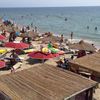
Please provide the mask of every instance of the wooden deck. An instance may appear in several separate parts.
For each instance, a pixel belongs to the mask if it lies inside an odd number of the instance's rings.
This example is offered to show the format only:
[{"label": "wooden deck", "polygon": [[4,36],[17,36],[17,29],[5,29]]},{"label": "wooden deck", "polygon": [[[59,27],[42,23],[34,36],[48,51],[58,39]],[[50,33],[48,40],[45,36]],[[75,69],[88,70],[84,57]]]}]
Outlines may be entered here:
[{"label": "wooden deck", "polygon": [[62,100],[71,96],[72,95],[77,95],[77,94],[90,88],[95,86],[97,83],[91,80],[89,80],[83,77],[68,71],[66,71],[62,69],[49,65],[45,64],[40,65],[42,66],[36,66],[32,68],[18,72],[14,73],[16,74],[11,74],[5,75],[0,77],[0,90],[2,91],[10,97],[11,97],[12,100]]}]

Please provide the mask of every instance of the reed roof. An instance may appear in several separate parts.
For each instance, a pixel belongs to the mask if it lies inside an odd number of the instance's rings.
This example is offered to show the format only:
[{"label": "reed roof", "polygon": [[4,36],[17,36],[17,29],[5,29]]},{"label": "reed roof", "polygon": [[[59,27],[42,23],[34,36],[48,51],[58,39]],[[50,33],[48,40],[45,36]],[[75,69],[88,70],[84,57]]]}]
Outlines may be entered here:
[{"label": "reed roof", "polygon": [[37,66],[36,66],[32,68],[18,72],[14,73],[16,74],[11,74],[5,75],[0,77],[0,90],[2,91],[10,97],[11,97],[12,100],[62,100],[71,96],[72,95],[77,95],[77,94],[90,88],[95,86],[96,84],[96,82],[87,79],[83,77],[73,73],[66,70],[61,69],[54,66],[49,65],[45,64]]}]

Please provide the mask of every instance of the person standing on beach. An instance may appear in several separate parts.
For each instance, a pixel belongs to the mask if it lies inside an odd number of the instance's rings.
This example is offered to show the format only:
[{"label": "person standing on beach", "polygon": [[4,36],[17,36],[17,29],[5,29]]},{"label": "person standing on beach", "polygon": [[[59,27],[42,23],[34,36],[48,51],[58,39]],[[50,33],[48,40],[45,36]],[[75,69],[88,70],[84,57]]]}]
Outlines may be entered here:
[{"label": "person standing on beach", "polygon": [[71,41],[73,38],[73,32],[71,32]]},{"label": "person standing on beach", "polygon": [[73,38],[73,32],[71,32],[71,41]]},{"label": "person standing on beach", "polygon": [[35,30],[34,30],[36,34],[37,32],[37,27],[35,25]]},{"label": "person standing on beach", "polygon": [[11,32],[9,36],[9,42],[13,42],[14,40],[13,36],[14,38],[14,32]]},{"label": "person standing on beach", "polygon": [[64,43],[63,42],[63,38],[64,40],[63,35],[64,34],[61,34],[60,44]]},{"label": "person standing on beach", "polygon": [[23,27],[22,26],[21,33],[25,33],[25,28]]},{"label": "person standing on beach", "polygon": [[31,28],[33,28],[33,21],[31,24]]},{"label": "person standing on beach", "polygon": [[63,39],[63,35],[62,33],[60,39],[59,43],[60,47],[59,45],[60,49],[62,47]]}]

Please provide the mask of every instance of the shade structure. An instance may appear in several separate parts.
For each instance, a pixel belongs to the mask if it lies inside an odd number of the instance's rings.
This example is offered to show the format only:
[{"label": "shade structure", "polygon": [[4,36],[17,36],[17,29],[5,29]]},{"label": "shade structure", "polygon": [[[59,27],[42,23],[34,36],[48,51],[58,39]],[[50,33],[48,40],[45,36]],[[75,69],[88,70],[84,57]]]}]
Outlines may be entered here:
[{"label": "shade structure", "polygon": [[5,62],[4,61],[0,61],[0,68],[4,68],[5,66]]},{"label": "shade structure", "polygon": [[94,45],[88,43],[83,41],[82,39],[79,43],[70,44],[69,47],[71,49],[83,50],[90,51],[95,51],[96,49],[94,46]]},{"label": "shade structure", "polygon": [[100,77],[100,52],[98,52],[93,54],[92,54],[84,56],[85,57],[81,57],[77,59],[71,60],[69,63],[70,67],[73,68],[77,70],[82,69],[86,69],[87,70],[97,77]]},{"label": "shade structure", "polygon": [[0,40],[2,40],[6,39],[6,37],[2,35],[0,35]]},{"label": "shade structure", "polygon": [[6,44],[5,42],[5,47],[8,47],[18,49],[22,49],[29,48],[29,45],[25,43],[21,42],[7,42]]},{"label": "shade structure", "polygon": [[[82,96],[83,97],[82,93],[83,94],[84,92],[84,97],[86,92],[89,91],[89,97],[91,96],[92,97],[92,95],[90,95],[90,93],[93,94],[90,91],[90,89],[93,89],[96,85],[97,87],[97,82],[93,81],[71,72],[67,70],[62,69],[55,66],[44,64],[40,64],[42,65],[37,65],[34,67],[29,68],[24,70],[18,71],[16,73],[12,74],[1,75],[0,78],[0,91],[1,91],[11,99],[1,99],[4,100],[70,100],[68,99],[72,100],[72,99],[72,97],[76,97],[73,100],[83,100]],[[80,95],[81,93],[81,98],[77,97],[77,95]],[[91,100],[87,98],[86,98],[85,100]]]},{"label": "shade structure", "polygon": [[55,57],[59,57],[60,55],[57,53],[56,53],[51,54]]},{"label": "shade structure", "polygon": [[47,36],[49,37],[45,37],[41,39],[43,43],[49,43],[51,40],[51,43],[56,43],[60,41],[60,37],[54,36]]},{"label": "shade structure", "polygon": [[36,59],[48,59],[53,58],[58,56],[58,53],[56,56],[54,53],[54,55],[51,53],[43,53],[40,51],[35,51],[33,52],[28,54],[29,57]]}]

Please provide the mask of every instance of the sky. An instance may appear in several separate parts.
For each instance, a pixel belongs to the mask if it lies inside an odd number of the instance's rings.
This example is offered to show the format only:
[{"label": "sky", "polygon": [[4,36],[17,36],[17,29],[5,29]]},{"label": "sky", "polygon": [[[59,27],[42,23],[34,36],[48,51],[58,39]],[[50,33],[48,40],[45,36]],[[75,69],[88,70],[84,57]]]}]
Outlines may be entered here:
[{"label": "sky", "polygon": [[75,6],[100,6],[100,0],[0,0],[0,7],[60,7]]}]

